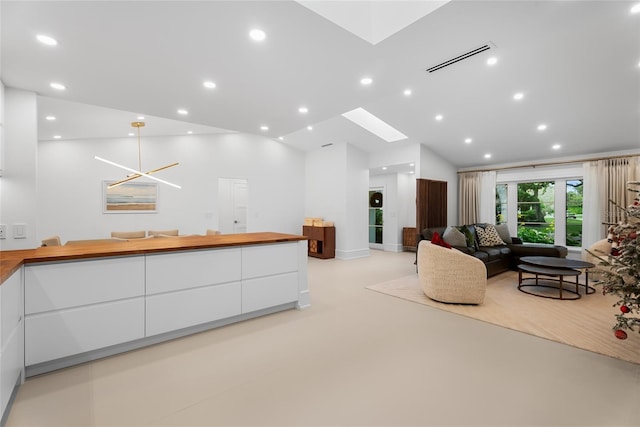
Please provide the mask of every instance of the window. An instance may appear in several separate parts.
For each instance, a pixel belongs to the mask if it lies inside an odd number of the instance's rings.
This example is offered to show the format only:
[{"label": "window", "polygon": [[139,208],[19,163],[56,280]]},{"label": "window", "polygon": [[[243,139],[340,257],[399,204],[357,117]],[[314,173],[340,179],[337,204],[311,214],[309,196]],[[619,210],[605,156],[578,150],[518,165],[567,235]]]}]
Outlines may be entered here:
[{"label": "window", "polygon": [[577,248],[582,247],[583,201],[583,178],[562,178],[554,180],[544,180],[532,182],[519,182],[501,183],[496,185],[496,224],[509,223],[517,230],[517,234],[524,242],[554,244]]},{"label": "window", "polygon": [[496,224],[502,224],[507,222],[508,215],[507,196],[508,188],[507,184],[496,184]]},{"label": "window", "polygon": [[582,223],[583,219],[582,215],[583,199],[583,179],[566,180],[566,246],[582,247]]},{"label": "window", "polygon": [[555,182],[551,181],[517,183],[517,201],[518,235],[524,242],[554,244],[555,226],[554,193]]}]

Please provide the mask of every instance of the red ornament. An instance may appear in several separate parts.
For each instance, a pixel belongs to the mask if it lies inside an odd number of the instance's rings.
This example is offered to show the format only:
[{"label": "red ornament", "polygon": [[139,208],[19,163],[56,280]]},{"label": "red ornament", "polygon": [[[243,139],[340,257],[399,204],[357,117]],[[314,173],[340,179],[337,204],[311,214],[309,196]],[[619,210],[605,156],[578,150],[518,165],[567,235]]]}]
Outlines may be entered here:
[{"label": "red ornament", "polygon": [[629,236],[630,239],[635,239],[637,238],[637,234],[636,232],[632,232]]},{"label": "red ornament", "polygon": [[612,248],[611,251],[611,255],[615,257],[620,255],[620,250],[616,248]]},{"label": "red ornament", "polygon": [[628,306],[624,305],[623,305],[621,306],[620,307],[620,311],[623,313],[628,313],[630,312],[630,308]]},{"label": "red ornament", "polygon": [[627,339],[627,334],[625,331],[618,329],[620,330],[616,330],[615,333],[616,338],[620,339],[622,340]]}]

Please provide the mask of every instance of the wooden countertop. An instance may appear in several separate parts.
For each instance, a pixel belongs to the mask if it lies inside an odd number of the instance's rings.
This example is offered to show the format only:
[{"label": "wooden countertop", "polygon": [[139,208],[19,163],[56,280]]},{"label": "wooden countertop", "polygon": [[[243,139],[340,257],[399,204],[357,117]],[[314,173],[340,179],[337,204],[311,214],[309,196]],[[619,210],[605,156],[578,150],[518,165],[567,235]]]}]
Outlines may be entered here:
[{"label": "wooden countertop", "polygon": [[307,240],[306,236],[267,232],[252,233],[209,235],[204,236],[200,235],[172,237],[153,238],[116,242],[61,246],[41,247],[34,249],[10,251],[0,251],[0,285],[24,264],[57,261],[66,261],[90,258],[136,255],[188,250],[209,249],[223,247],[252,245]]}]

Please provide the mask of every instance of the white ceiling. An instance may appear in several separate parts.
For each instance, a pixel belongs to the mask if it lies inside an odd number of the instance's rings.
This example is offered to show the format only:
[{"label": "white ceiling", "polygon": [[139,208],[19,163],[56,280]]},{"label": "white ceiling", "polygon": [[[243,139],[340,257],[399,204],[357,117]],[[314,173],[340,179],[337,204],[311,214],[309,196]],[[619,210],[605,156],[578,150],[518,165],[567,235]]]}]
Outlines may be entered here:
[{"label": "white ceiling", "polygon": [[[1,1],[2,22],[1,78],[6,86],[38,92],[40,139],[47,140],[57,133],[64,138],[120,137],[131,131],[129,123],[142,113],[145,117],[144,135],[238,131],[285,138],[282,142],[303,150],[314,150],[327,143],[349,143],[368,152],[420,142],[459,168],[606,152],[640,149],[640,14],[629,14],[634,1],[495,1],[407,2],[392,13],[399,2],[380,2],[370,12],[370,35],[355,35],[346,23],[336,24],[305,6],[293,1],[107,1],[101,2]],[[340,116],[358,106],[366,109],[410,137],[403,141],[387,143]],[[491,49],[429,75],[424,69],[487,43]],[[363,22],[352,2],[327,2],[343,9],[339,16],[353,16],[356,27]],[[260,44],[249,39],[248,32],[254,27],[263,28],[268,38]],[[40,32],[55,37],[60,45],[48,48],[35,40]],[[59,93],[48,86],[53,80],[66,84],[67,90]],[[365,76],[373,77],[373,84],[364,88],[358,81]],[[201,85],[208,78],[218,85],[211,91]],[[525,94],[523,101],[513,101],[512,95],[519,90]],[[499,62],[490,68],[484,61],[494,55]],[[417,10],[415,22],[406,16],[409,9]],[[178,107],[190,110],[187,117],[176,114]],[[549,126],[544,133],[535,129],[542,121]],[[59,118],[53,123],[43,120],[48,113]],[[302,104],[310,109],[305,116],[297,111]],[[413,90],[410,98],[402,95],[405,88]],[[436,113],[445,116],[441,123],[434,120]],[[554,143],[562,144],[559,151],[550,150]],[[260,131],[261,124],[270,126],[267,132]]]}]

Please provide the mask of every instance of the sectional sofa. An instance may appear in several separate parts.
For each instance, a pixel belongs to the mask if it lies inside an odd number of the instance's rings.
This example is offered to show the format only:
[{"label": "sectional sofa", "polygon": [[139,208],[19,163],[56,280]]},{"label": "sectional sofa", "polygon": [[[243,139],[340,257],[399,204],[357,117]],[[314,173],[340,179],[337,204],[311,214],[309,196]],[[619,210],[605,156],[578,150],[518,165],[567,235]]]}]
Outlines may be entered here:
[{"label": "sectional sofa", "polygon": [[[568,252],[567,248],[563,246],[531,243],[524,243],[518,237],[511,237],[505,223],[497,226],[479,223],[460,226],[426,228],[418,234],[417,244],[424,239],[432,241],[435,232],[453,248],[481,260],[485,264],[488,278],[508,270],[516,270],[520,258],[526,256],[545,256],[565,258]],[[496,234],[500,239],[495,239]]]}]

